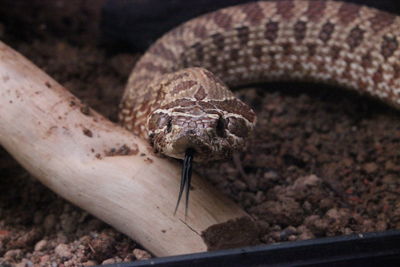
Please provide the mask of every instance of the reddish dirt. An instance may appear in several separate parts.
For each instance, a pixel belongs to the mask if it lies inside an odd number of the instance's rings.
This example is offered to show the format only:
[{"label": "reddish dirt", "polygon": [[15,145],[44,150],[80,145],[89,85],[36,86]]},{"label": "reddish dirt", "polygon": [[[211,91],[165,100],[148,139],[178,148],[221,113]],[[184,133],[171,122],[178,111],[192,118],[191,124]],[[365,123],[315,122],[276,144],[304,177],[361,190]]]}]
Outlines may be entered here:
[{"label": "reddish dirt", "polygon": [[[258,127],[244,153],[238,153],[231,162],[215,163],[207,168],[193,167],[212,182],[220,191],[236,201],[254,218],[261,233],[254,241],[268,244],[277,242],[298,240],[355,233],[400,229],[400,113],[374,101],[332,88],[324,86],[289,84],[274,84],[267,86],[270,90],[250,89],[237,93],[255,108],[258,114]],[[150,254],[132,240],[54,194],[31,176],[2,149],[0,155],[0,266],[55,266],[85,266],[149,258]],[[88,105],[114,121],[117,117],[117,106],[127,78],[138,56],[117,51],[106,50],[98,45],[98,9],[102,1],[59,1],[31,1],[32,8],[11,5],[15,1],[7,0],[0,5],[0,39],[27,57],[71,91]],[[207,237],[216,250],[218,246],[212,235]],[[129,153],[124,149],[116,148],[116,153]],[[227,247],[222,241],[220,247]]]}]

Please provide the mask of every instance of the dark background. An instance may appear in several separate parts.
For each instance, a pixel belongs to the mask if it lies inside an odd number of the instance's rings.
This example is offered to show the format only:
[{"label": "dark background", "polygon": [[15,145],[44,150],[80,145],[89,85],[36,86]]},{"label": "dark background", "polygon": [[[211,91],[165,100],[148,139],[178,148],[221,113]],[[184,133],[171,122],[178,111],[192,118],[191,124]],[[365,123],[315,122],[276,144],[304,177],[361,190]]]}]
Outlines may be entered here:
[{"label": "dark background", "polygon": [[[195,1],[181,0],[174,0],[170,1],[160,0],[148,0],[144,1],[136,0],[132,1],[120,0],[106,0],[103,10],[102,28],[103,36],[109,45],[114,45],[124,46],[130,49],[144,50],[159,37],[164,33],[183,22],[202,14],[224,7],[249,2],[253,2],[248,0],[199,0]],[[350,2],[366,5],[388,11],[394,13],[400,13],[400,1],[394,0],[350,0]]]},{"label": "dark background", "polygon": [[[252,1],[246,0],[116,0],[70,0],[71,4],[66,5],[62,0],[0,0],[0,20],[7,26],[7,31],[20,31],[18,38],[28,40],[36,38],[45,38],[50,33],[68,41],[73,44],[82,45],[89,43],[108,45],[112,50],[143,51],[161,35],[181,23],[197,16],[220,8]],[[357,3],[400,14],[400,1],[394,0],[348,0],[347,2]],[[20,32],[21,26],[27,29]],[[80,15],[76,16],[79,11]]]}]

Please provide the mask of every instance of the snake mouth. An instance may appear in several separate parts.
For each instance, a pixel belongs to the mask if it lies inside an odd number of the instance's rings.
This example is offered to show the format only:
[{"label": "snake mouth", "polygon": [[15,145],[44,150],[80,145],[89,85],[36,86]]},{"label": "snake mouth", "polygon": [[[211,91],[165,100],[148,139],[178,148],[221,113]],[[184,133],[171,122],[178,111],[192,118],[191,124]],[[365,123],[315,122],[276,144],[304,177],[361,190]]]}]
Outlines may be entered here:
[{"label": "snake mouth", "polygon": [[206,141],[194,135],[182,135],[182,136],[176,139],[171,145],[173,153],[178,156],[178,158],[184,159],[188,151],[192,152],[197,154],[195,161],[203,161],[202,157],[200,156],[211,154],[211,150]]}]

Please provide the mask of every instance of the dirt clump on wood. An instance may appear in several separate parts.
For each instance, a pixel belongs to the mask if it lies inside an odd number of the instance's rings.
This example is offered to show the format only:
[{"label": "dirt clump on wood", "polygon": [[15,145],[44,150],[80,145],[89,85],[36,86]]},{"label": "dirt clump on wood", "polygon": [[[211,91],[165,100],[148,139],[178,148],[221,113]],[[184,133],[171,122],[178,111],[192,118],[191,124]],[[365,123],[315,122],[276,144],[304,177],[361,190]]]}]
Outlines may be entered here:
[{"label": "dirt clump on wood", "polygon": [[202,237],[205,242],[207,246],[208,251],[236,248],[255,245],[260,244],[259,239],[259,229],[256,224],[251,218],[247,217],[241,217],[229,221],[211,226],[202,232]]}]

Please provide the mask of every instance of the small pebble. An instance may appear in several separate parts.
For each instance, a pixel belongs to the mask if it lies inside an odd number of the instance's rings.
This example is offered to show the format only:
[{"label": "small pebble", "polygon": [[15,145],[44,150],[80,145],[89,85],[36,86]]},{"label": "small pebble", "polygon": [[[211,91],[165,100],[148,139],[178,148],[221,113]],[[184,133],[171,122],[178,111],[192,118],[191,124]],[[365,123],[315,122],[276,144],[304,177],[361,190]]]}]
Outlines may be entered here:
[{"label": "small pebble", "polygon": [[134,249],[133,252],[134,255],[137,260],[141,260],[150,259],[151,257],[151,255],[146,251],[139,249]]},{"label": "small pebble", "polygon": [[340,219],[340,215],[337,209],[333,208],[331,209],[326,212],[326,216],[332,219],[338,220]]},{"label": "small pebble", "polygon": [[83,266],[91,266],[98,265],[96,261],[90,260],[87,261],[82,263]]},{"label": "small pebble", "polygon": [[44,264],[49,262],[50,258],[50,255],[46,255],[48,254],[41,256],[40,258],[40,262]]},{"label": "small pebble", "polygon": [[343,231],[344,236],[345,235],[349,235],[354,233],[354,231],[347,227],[345,227]]},{"label": "small pebble", "polygon": [[297,191],[305,190],[306,187],[311,187],[320,184],[321,180],[320,178],[313,174],[311,175],[310,175],[298,178],[294,183],[293,188]]},{"label": "small pebble", "polygon": [[298,240],[306,240],[315,238],[315,235],[310,231],[305,232],[301,233],[298,237]]},{"label": "small pebble", "polygon": [[47,245],[47,241],[45,240],[40,240],[40,241],[36,243],[34,247],[34,251],[40,251],[44,250],[44,249]]},{"label": "small pebble", "polygon": [[123,260],[123,262],[129,262],[137,260],[136,259],[134,255],[130,255],[128,254]]},{"label": "small pebble", "polygon": [[68,245],[64,244],[60,244],[55,248],[55,252],[58,256],[68,258],[72,257],[72,254]]},{"label": "small pebble", "polygon": [[268,180],[275,181],[279,179],[279,175],[274,171],[268,171],[264,173],[263,178]]},{"label": "small pebble", "polygon": [[21,260],[22,261],[16,264],[15,263],[15,267],[32,267],[35,265],[32,263],[33,262],[29,260],[25,258]]},{"label": "small pebble", "polygon": [[21,249],[11,249],[13,250],[9,250],[2,256],[7,260],[14,260],[12,261],[18,260],[22,258],[23,253]]},{"label": "small pebble", "polygon": [[280,236],[279,237],[280,241],[288,241],[290,236],[291,236],[297,233],[297,232],[296,228],[292,226],[288,226],[288,227],[284,229],[284,230],[280,232]]},{"label": "small pebble", "polygon": [[376,172],[378,169],[378,165],[376,163],[372,162],[364,164],[363,169],[369,174]]},{"label": "small pebble", "polygon": [[105,260],[101,263],[103,265],[108,264],[112,264],[116,263],[116,260],[114,258],[110,258]]}]

